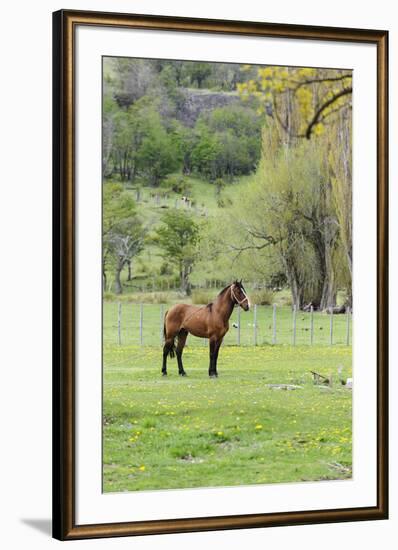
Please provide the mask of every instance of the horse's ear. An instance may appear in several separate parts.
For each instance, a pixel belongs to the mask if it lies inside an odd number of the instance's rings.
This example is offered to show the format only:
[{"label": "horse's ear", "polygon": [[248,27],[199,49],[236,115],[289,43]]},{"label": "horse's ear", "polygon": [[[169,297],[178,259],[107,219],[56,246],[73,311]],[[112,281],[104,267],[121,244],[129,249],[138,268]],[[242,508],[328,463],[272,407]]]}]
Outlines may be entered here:
[{"label": "horse's ear", "polygon": [[242,285],[242,278],[239,282],[240,285]]}]

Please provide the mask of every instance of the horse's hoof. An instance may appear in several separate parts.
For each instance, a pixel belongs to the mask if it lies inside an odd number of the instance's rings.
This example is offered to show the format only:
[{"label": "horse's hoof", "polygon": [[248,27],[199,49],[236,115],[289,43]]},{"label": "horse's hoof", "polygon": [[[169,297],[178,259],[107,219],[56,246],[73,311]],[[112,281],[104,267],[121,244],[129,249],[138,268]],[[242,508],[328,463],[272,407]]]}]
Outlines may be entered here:
[{"label": "horse's hoof", "polygon": [[167,372],[162,372],[162,376],[167,376]]},{"label": "horse's hoof", "polygon": [[210,379],[211,378],[215,378],[214,379],[218,377],[218,374],[214,373],[215,374],[209,374]]},{"label": "horse's hoof", "polygon": [[186,372],[180,372],[179,375],[182,376],[187,376]]}]

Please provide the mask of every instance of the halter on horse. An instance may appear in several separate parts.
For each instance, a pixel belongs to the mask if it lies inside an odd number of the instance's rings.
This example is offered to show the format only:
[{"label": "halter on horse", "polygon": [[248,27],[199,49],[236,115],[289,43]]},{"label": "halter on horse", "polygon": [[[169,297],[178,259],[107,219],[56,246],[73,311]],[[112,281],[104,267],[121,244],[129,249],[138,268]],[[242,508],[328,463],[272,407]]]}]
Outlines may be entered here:
[{"label": "halter on horse", "polygon": [[[213,301],[205,306],[198,306],[183,304],[176,304],[165,313],[164,330],[165,343],[163,349],[163,357],[162,374],[167,375],[167,356],[173,357],[175,352],[177,356],[179,375],[185,376],[182,360],[182,353],[189,333],[200,338],[208,338],[210,353],[209,377],[217,377],[217,362],[219,349],[223,339],[229,328],[229,320],[235,305],[247,311],[249,310],[250,302],[241,281],[236,281],[223,289]],[[178,340],[175,347],[176,336]]]}]

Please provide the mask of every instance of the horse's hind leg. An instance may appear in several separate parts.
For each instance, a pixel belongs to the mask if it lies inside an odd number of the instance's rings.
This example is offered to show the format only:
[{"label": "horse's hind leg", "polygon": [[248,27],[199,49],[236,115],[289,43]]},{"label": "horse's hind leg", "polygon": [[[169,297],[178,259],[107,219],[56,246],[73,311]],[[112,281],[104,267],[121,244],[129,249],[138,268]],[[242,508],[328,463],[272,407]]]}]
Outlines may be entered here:
[{"label": "horse's hind leg", "polygon": [[165,343],[163,347],[163,356],[162,371],[161,371],[163,376],[167,376],[167,357],[169,354],[172,358],[174,355],[174,338],[170,339],[166,339]]},{"label": "horse's hind leg", "polygon": [[164,344],[163,349],[163,354],[162,371],[162,375],[165,376],[167,375],[167,362],[168,348],[167,344]]},{"label": "horse's hind leg", "polygon": [[189,333],[185,330],[183,329],[179,332],[178,337],[178,341],[176,349],[176,354],[177,358],[179,375],[185,377],[186,373],[183,367],[182,358],[183,349],[185,345],[188,334]]}]

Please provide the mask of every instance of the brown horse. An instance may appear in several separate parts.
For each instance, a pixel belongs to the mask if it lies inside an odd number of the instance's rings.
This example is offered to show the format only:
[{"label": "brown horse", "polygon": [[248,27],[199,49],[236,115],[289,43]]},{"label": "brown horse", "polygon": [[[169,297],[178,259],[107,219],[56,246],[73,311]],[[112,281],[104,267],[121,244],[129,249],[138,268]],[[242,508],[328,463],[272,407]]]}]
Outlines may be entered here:
[{"label": "brown horse", "polygon": [[[241,281],[235,281],[220,292],[214,301],[204,306],[199,306],[183,304],[176,304],[166,312],[164,322],[164,333],[165,343],[163,349],[163,359],[162,372],[163,376],[167,375],[167,356],[174,357],[174,351],[177,357],[179,375],[185,376],[182,360],[182,353],[189,333],[197,337],[209,339],[210,356],[209,377],[218,377],[217,364],[218,354],[223,338],[229,329],[229,320],[235,305],[242,307],[245,311],[249,311],[250,303]],[[178,339],[177,346],[174,345],[176,336]]]}]

